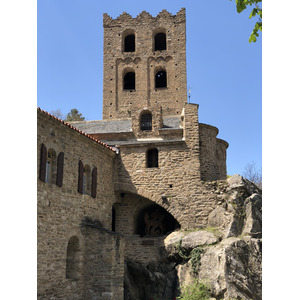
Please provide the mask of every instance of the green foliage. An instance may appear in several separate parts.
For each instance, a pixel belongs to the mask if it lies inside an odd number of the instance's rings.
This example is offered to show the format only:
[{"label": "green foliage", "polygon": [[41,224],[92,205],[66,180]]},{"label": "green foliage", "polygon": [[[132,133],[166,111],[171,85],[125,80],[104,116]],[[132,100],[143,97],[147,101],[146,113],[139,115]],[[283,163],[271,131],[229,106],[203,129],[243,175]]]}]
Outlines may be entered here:
[{"label": "green foliage", "polygon": [[201,262],[201,255],[204,251],[203,247],[199,246],[194,248],[189,254],[188,251],[182,247],[182,240],[180,239],[181,240],[177,243],[176,248],[179,256],[184,259],[187,260],[189,260],[189,263],[192,269],[192,274],[197,275]]},{"label": "green foliage", "polygon": [[251,11],[249,18],[250,19],[256,16],[260,19],[255,23],[255,25],[249,38],[249,43],[254,42],[256,42],[257,38],[259,35],[258,31],[262,31],[262,8],[257,5],[261,4],[262,0],[236,0],[236,8],[238,13],[240,13],[245,10],[248,6],[252,6],[253,5],[255,6]]},{"label": "green foliage", "polygon": [[68,122],[69,121],[81,121],[85,120],[85,117],[82,117],[82,113],[78,113],[80,112],[75,108],[74,108],[67,114],[67,118],[64,120]]},{"label": "green foliage", "polygon": [[193,274],[197,275],[198,273],[199,268],[201,263],[201,255],[204,251],[202,247],[200,246],[198,246],[191,251],[190,255],[190,259],[189,263],[192,269]]},{"label": "green foliage", "polygon": [[182,239],[180,239],[178,243],[176,245],[176,249],[178,253],[178,255],[182,258],[186,260],[190,259],[190,255],[188,253],[182,246]]},{"label": "green foliage", "polygon": [[182,287],[181,290],[181,294],[178,299],[185,300],[207,300],[210,298],[211,294],[209,288],[204,283],[198,282],[195,280],[193,284],[186,286]]}]

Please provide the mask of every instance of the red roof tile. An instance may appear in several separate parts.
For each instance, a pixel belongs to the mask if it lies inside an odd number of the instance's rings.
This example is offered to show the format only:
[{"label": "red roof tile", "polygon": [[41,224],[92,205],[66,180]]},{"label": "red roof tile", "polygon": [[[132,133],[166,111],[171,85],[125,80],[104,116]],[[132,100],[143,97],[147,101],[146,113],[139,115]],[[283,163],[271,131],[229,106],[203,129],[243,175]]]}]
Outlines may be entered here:
[{"label": "red roof tile", "polygon": [[100,144],[105,147],[115,152],[117,151],[113,148],[104,143],[97,139],[96,139],[88,134],[76,128],[70,124],[62,120],[51,114],[46,111],[45,111],[38,107],[37,109],[42,112],[57,120],[63,124],[67,126],[81,134],[91,139],[99,144]]}]

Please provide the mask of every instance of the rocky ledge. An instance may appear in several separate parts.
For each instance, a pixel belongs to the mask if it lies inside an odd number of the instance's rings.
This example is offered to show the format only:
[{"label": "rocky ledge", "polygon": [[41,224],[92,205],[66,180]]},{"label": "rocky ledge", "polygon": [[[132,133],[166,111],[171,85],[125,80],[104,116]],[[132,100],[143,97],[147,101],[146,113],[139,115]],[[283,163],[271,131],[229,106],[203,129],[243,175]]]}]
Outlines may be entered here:
[{"label": "rocky ledge", "polygon": [[161,249],[161,259],[146,266],[132,262],[127,262],[125,286],[125,300],[152,299],[174,299],[180,295],[180,287],[190,285],[196,280],[205,284],[210,289],[211,299],[221,300],[240,299],[262,300],[262,272],[261,268],[262,258],[262,194],[260,189],[249,181],[238,175],[234,175],[227,180],[227,190],[219,204],[209,215],[207,228],[175,231],[165,238],[164,245]]}]

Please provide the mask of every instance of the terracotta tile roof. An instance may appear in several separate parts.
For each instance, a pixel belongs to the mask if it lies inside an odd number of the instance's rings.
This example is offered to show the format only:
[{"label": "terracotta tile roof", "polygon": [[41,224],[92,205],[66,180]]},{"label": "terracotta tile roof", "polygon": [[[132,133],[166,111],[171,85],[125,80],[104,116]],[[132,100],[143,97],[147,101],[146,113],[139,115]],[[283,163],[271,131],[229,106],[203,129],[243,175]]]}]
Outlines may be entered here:
[{"label": "terracotta tile roof", "polygon": [[48,115],[53,118],[65,125],[71,128],[72,129],[94,141],[103,146],[106,148],[110,149],[112,151],[117,152],[116,149],[113,148],[104,143],[97,139],[96,139],[88,134],[76,128],[70,124],[62,120],[51,114],[46,111],[42,110],[41,108],[37,107],[37,110],[42,112],[47,115]]}]

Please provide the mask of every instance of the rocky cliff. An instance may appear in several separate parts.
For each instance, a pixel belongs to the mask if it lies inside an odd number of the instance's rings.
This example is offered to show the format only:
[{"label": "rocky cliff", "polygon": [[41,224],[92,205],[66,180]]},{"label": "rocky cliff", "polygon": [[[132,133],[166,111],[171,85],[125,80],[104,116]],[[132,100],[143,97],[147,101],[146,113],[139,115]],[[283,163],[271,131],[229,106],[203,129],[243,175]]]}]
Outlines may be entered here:
[{"label": "rocky cliff", "polygon": [[135,300],[158,299],[163,300],[176,299],[180,294],[182,287],[190,285],[196,280],[204,284],[208,287],[211,299],[249,299],[258,300],[262,299],[262,272],[261,268],[262,256],[262,194],[260,189],[252,183],[237,174],[222,183],[226,188],[218,205],[209,215],[207,228],[199,228],[176,231],[167,236],[164,241],[164,245],[161,249],[161,261],[154,261],[146,266],[131,261],[127,261],[125,284],[125,300]]}]

